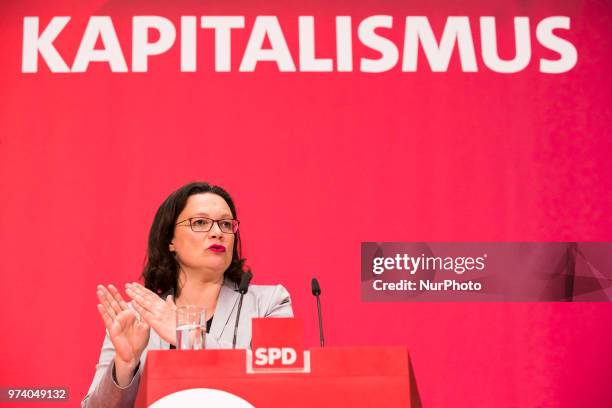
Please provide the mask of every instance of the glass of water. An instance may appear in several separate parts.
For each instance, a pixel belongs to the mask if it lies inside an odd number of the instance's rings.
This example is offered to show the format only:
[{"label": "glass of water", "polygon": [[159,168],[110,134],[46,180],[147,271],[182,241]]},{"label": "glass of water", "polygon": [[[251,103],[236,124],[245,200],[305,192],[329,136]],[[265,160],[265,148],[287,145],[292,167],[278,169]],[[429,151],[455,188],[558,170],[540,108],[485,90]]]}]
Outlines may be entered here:
[{"label": "glass of water", "polygon": [[177,307],[176,314],[177,348],[179,350],[204,350],[206,330],[206,321],[205,310],[198,306],[189,305]]}]

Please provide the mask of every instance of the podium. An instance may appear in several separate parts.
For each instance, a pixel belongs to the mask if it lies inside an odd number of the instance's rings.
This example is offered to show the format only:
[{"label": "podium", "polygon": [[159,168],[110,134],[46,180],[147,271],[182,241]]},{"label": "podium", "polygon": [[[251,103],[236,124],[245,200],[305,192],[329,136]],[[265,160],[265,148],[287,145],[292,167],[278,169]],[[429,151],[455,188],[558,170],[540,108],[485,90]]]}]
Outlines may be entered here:
[{"label": "podium", "polygon": [[[151,350],[148,354],[136,402],[136,407],[147,407],[171,394],[190,389],[206,389],[219,390],[237,397],[256,407],[337,407],[341,406],[360,407],[420,407],[411,368],[408,351],[403,347],[327,347],[310,349],[307,353],[308,367],[302,372],[254,372],[248,368],[252,354],[246,350],[203,350],[197,351]],[[216,406],[207,404],[199,406]]]}]

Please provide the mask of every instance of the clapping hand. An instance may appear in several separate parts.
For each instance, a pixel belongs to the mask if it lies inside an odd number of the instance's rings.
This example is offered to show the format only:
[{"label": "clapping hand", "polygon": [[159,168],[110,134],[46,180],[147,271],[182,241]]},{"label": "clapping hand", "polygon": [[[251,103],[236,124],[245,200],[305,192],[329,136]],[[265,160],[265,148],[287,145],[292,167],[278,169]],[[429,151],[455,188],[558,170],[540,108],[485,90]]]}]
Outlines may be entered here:
[{"label": "clapping hand", "polygon": [[156,294],[137,283],[128,283],[126,286],[126,293],[132,298],[134,307],[140,315],[158,334],[163,339],[170,344],[176,345],[176,306],[170,294],[165,301]]},{"label": "clapping hand", "polygon": [[112,284],[105,288],[102,284],[97,286],[97,295],[100,303],[97,307],[106,327],[111,341],[115,348],[115,366],[117,374],[117,379],[120,385],[124,385],[131,380],[132,373],[138,365],[142,353],[147,345],[149,338],[149,325],[140,319],[135,311],[129,308],[116,288]]}]

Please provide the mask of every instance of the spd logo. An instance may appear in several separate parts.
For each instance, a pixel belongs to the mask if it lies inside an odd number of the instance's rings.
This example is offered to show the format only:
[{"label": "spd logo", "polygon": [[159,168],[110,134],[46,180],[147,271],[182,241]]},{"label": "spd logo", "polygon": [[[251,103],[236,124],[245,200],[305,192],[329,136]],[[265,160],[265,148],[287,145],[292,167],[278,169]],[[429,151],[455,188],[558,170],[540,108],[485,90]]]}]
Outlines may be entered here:
[{"label": "spd logo", "polygon": [[286,347],[282,348],[274,347],[266,348],[260,347],[255,350],[255,359],[254,364],[258,367],[274,367],[291,366],[297,362],[297,354],[294,348]]},{"label": "spd logo", "polygon": [[258,372],[310,372],[309,351],[304,352],[303,339],[303,321],[299,318],[253,318],[252,323],[252,351],[247,351],[247,372],[253,373]]}]

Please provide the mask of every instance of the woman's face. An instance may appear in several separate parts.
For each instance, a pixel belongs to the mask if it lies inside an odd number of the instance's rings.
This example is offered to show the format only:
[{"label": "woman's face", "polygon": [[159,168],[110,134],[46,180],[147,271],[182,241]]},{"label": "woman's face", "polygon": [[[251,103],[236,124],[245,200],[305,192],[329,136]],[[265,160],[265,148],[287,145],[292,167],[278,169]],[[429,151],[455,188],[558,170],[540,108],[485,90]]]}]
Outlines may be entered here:
[{"label": "woman's face", "polygon": [[[193,231],[187,219],[195,217],[204,217],[215,220],[230,219],[234,218],[228,205],[222,197],[213,193],[201,193],[189,196],[185,207],[175,222],[180,224],[175,226],[173,238],[169,246],[170,251],[175,252],[178,262],[183,269],[201,270],[210,273],[222,275],[231,263],[235,238],[234,234],[221,232],[218,223],[214,222],[209,232],[201,232]],[[195,221],[200,223],[206,221]]]}]

